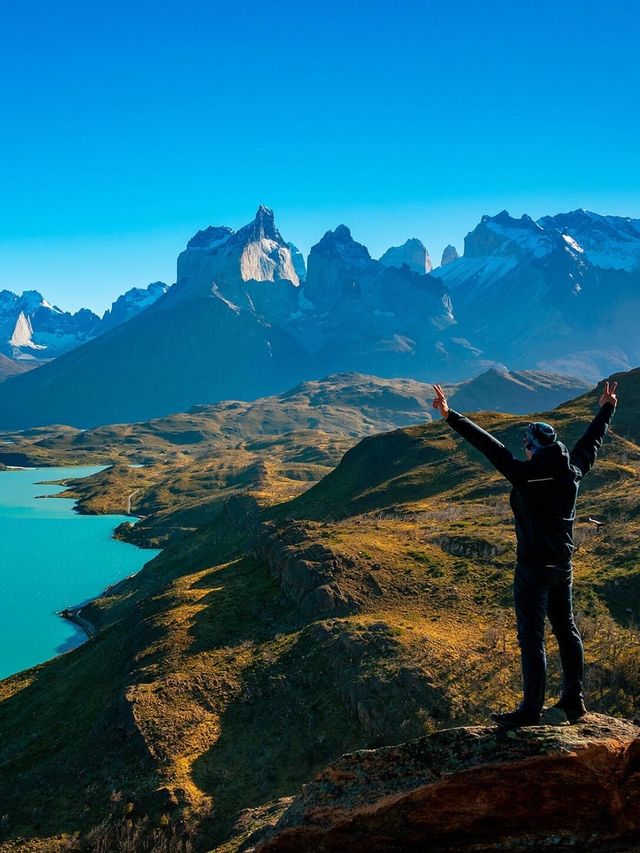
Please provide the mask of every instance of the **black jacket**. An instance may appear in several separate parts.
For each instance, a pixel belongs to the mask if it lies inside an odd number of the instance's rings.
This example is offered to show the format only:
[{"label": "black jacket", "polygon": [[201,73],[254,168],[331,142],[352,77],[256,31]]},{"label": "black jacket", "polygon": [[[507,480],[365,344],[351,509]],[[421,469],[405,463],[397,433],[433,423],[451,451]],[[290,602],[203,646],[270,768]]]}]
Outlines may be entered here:
[{"label": "black jacket", "polygon": [[577,494],[580,482],[593,465],[614,411],[614,405],[605,403],[571,452],[560,442],[536,451],[530,460],[519,460],[498,440],[469,419],[451,409],[447,421],[451,427],[485,455],[498,471],[512,483],[510,502],[515,518],[518,562],[528,565],[566,565],[571,561],[574,548],[573,529]]}]

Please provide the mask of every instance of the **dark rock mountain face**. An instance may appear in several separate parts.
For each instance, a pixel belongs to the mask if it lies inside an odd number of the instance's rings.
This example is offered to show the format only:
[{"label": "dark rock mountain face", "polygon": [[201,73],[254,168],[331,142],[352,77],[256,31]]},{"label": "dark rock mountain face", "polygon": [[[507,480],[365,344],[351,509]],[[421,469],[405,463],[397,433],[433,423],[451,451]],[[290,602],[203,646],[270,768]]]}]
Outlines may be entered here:
[{"label": "dark rock mountain face", "polygon": [[306,269],[299,252],[278,232],[271,209],[260,207],[254,220],[242,228],[210,227],[197,233],[178,258],[177,283],[164,292],[161,284],[120,297],[101,325],[104,333],[28,376],[12,377],[0,391],[0,429],[61,422],[83,427],[116,421],[141,420],[228,397],[249,399],[283,390],[300,381],[345,371],[453,382],[485,372],[488,368],[526,370],[574,376],[591,381],[614,370],[627,369],[640,360],[640,340],[636,328],[640,305],[640,223],[581,211],[533,221],[528,215],[516,220],[505,212],[485,218],[466,238],[463,258],[448,246],[446,263],[429,275],[420,271],[430,264],[424,245],[415,239],[389,250],[378,262],[344,224],[326,233],[310,252]]},{"label": "dark rock mountain face", "polygon": [[450,301],[445,288],[435,279],[418,273],[406,264],[399,268],[372,259],[366,247],[355,241],[347,227],[343,225],[327,233],[309,253],[307,277],[299,300],[300,310],[286,319],[286,325],[298,340],[312,350],[322,373],[347,369],[389,376],[425,377],[425,364],[441,369],[445,359],[437,345],[442,332],[454,324]]}]

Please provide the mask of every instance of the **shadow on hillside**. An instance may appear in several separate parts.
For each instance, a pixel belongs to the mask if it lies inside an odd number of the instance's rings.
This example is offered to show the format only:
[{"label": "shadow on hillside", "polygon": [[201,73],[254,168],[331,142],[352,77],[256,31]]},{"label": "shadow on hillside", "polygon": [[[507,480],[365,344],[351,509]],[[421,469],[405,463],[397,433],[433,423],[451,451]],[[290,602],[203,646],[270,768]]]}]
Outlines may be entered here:
[{"label": "shadow on hillside", "polygon": [[255,557],[243,556],[228,564],[212,569],[192,585],[190,589],[209,589],[208,593],[197,602],[204,606],[196,615],[189,630],[192,641],[189,651],[191,655],[223,648],[232,648],[244,642],[266,642],[275,638],[279,634],[298,630],[308,622],[282,594],[279,583],[271,575],[265,562]]},{"label": "shadow on hillside", "polygon": [[136,734],[123,699],[127,670],[122,664],[134,654],[135,636],[124,635],[115,624],[73,651],[15,677],[25,677],[26,685],[0,703],[0,763],[3,769],[0,779],[0,798],[4,819],[0,839],[35,838],[87,829],[103,819],[114,791],[126,792],[141,773],[151,771],[143,744]]},{"label": "shadow on hillside", "polygon": [[323,674],[310,666],[314,642],[305,631],[283,637],[282,643],[290,645],[288,650],[270,660],[264,659],[250,671],[243,673],[242,695],[226,709],[220,720],[221,735],[217,742],[192,765],[192,778],[197,786],[212,797],[217,806],[217,816],[205,830],[209,836],[206,840],[213,845],[227,837],[238,812],[295,792],[323,766],[342,752],[366,745],[366,734],[354,716],[348,712],[330,684],[321,689]]},{"label": "shadow on hillside", "polygon": [[270,644],[260,646],[250,665],[241,672],[241,691],[221,715],[219,739],[192,764],[191,773],[194,783],[217,803],[216,816],[206,828],[208,843],[215,844],[227,837],[238,812],[293,793],[337,756],[353,749],[389,744],[416,737],[437,726],[436,717],[445,718],[451,713],[442,689],[432,684],[427,672],[411,664],[387,623],[357,624],[340,618],[308,623],[302,630],[277,633]]}]

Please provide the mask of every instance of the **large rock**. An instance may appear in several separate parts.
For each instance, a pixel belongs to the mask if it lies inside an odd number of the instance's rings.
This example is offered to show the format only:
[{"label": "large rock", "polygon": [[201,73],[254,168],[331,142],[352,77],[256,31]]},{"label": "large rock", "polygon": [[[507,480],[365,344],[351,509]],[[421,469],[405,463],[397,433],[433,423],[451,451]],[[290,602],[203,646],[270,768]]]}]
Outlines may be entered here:
[{"label": "large rock", "polygon": [[633,723],[593,714],[578,726],[548,725],[505,733],[490,727],[453,728],[398,746],[359,751],[342,757],[305,786],[267,836],[247,841],[244,850],[255,849],[257,853],[307,853],[429,851],[555,850],[560,849],[611,851],[636,850],[640,833],[640,731]]}]

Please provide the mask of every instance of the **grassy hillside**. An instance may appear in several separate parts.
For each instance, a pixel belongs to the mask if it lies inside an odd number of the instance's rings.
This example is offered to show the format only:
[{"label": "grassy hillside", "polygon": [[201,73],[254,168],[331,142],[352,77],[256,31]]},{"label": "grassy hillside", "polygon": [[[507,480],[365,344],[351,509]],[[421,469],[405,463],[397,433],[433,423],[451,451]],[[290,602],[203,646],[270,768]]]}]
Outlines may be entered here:
[{"label": "grassy hillside", "polygon": [[[221,481],[218,510],[193,530],[168,536],[166,549],[134,576],[82,611],[100,630],[82,647],[0,683],[1,850],[126,850],[132,836],[138,849],[173,850],[234,850],[252,827],[277,815],[287,797],[338,754],[355,748],[403,741],[440,727],[484,720],[490,709],[514,704],[520,696],[519,660],[511,602],[514,537],[506,483],[441,421],[367,437],[346,453],[337,468],[303,493],[283,487],[282,470],[293,463],[288,453],[262,459],[253,479],[229,487],[232,462]],[[576,606],[587,649],[589,702],[593,708],[630,717],[640,712],[639,632],[640,552],[636,533],[640,504],[640,446],[631,438],[640,385],[640,370],[619,377],[621,402],[598,464],[583,485],[576,534]],[[595,412],[596,391],[545,414],[569,445],[580,435]],[[528,418],[482,413],[476,419],[517,451]],[[191,487],[195,500],[213,471],[197,463],[176,486],[176,496]],[[172,500],[167,477],[141,487],[141,500],[150,502],[154,487]],[[550,642],[550,696],[559,688],[558,659]],[[320,449],[298,433],[296,458]]]}]

